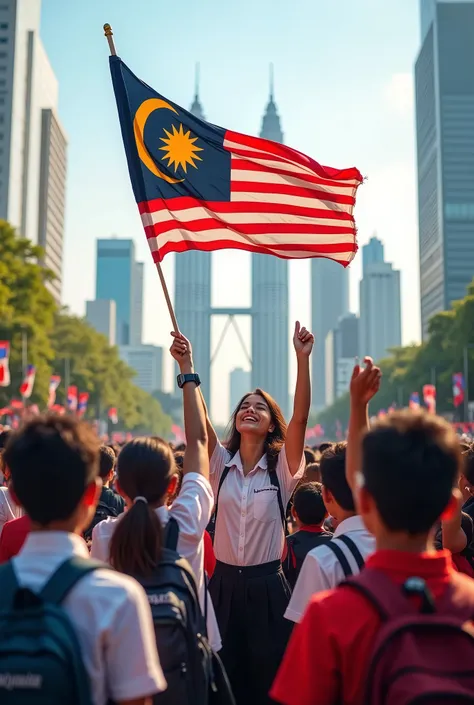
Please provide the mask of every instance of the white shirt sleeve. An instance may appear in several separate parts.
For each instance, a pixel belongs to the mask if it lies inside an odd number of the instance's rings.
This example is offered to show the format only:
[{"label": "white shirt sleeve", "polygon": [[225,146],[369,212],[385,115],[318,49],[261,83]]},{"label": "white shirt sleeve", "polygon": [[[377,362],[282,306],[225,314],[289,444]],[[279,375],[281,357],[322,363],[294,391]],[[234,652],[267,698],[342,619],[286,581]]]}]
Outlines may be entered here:
[{"label": "white shirt sleeve", "polygon": [[303,453],[298,470],[294,476],[291,475],[287,459],[285,446],[283,446],[278,458],[276,469],[277,474],[280,484],[282,494],[283,504],[286,507],[296,486],[303,475],[305,467],[305,457]]},{"label": "white shirt sleeve", "polygon": [[317,557],[317,551],[311,551],[306,557],[304,561],[284,617],[289,620],[297,623],[301,621],[307,606],[313,594],[327,590],[331,588],[330,582]]},{"label": "white shirt sleeve", "polygon": [[180,530],[179,537],[179,547],[181,555],[189,559],[189,555],[194,555],[196,544],[200,542],[211,517],[214,501],[214,497],[210,483],[201,475],[197,473],[189,473],[184,476],[179,495],[174,501],[170,510],[170,515],[177,521]]},{"label": "white shirt sleeve", "polygon": [[220,442],[218,442],[210,460],[210,482],[215,496],[217,493],[219,482],[226,464],[231,459],[230,453],[224,448]]},{"label": "white shirt sleeve", "polygon": [[107,632],[105,642],[106,666],[106,678],[112,699],[116,701],[132,700],[162,692],[166,689],[166,682],[159,660],[150,608],[144,589],[130,577],[122,600],[115,610],[113,619]]},{"label": "white shirt sleeve", "polygon": [[109,537],[104,537],[101,530],[101,522],[94,527],[92,533],[92,541],[90,551],[91,557],[97,560],[109,563]]}]

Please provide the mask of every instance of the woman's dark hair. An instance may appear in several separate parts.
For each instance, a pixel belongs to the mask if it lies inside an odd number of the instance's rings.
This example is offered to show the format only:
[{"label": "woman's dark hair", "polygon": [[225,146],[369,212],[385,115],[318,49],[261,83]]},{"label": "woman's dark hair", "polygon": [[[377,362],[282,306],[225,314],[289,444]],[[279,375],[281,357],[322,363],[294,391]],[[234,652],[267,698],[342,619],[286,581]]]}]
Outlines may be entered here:
[{"label": "woman's dark hair", "polygon": [[249,396],[256,395],[260,396],[268,405],[274,430],[268,433],[265,442],[264,447],[267,458],[268,470],[275,471],[279,454],[285,441],[287,429],[287,425],[280,407],[270,395],[259,388],[254,391],[247,393],[240,401],[235,409],[230,422],[226,440],[224,445],[232,456],[240,449],[241,435],[236,426],[237,415],[243,403]]},{"label": "woman's dark hair", "polygon": [[121,490],[131,501],[142,496],[146,501],[139,500],[134,502],[117,524],[111,540],[110,549],[110,562],[115,569],[127,574],[139,576],[146,576],[152,573],[160,559],[162,548],[162,527],[155,510],[165,496],[167,488],[175,470],[175,462],[170,446],[164,440],[155,438],[137,438],[124,445],[117,459],[117,477]]}]

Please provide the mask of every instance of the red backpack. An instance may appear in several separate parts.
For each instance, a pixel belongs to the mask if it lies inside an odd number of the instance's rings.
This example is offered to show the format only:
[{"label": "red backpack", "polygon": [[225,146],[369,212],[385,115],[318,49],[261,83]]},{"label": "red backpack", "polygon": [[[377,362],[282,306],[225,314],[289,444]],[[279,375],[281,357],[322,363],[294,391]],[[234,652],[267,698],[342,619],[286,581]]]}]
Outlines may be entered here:
[{"label": "red backpack", "polygon": [[397,586],[383,573],[377,570],[366,568],[357,576],[349,579],[345,584],[361,593],[377,610],[382,620],[382,625],[375,641],[368,672],[365,705],[461,705],[465,703],[474,703],[474,631],[469,623],[474,619],[474,581],[459,573],[453,574],[450,584],[442,598],[436,604],[423,579],[410,577],[402,587]]}]

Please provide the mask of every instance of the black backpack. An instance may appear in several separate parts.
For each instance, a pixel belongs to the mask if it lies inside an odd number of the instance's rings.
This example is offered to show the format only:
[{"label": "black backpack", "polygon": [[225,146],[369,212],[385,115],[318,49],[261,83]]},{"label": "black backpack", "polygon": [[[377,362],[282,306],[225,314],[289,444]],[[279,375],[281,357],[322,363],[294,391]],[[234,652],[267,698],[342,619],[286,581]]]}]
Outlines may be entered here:
[{"label": "black backpack", "polygon": [[[326,546],[334,553],[342,568],[346,579],[355,574],[357,574],[364,568],[365,562],[363,557],[356,544],[349,536],[343,534],[323,544]],[[357,564],[358,571],[354,573],[343,549],[340,544],[342,543],[347,548]]]},{"label": "black backpack", "polygon": [[63,601],[77,582],[88,573],[99,568],[111,569],[107,565],[79,557],[73,557],[62,563],[42,589],[36,593],[28,588],[20,587],[11,561],[0,567],[1,602],[0,613],[0,702],[4,705],[43,705],[47,703],[59,705],[92,705],[89,677],[83,663],[80,645],[73,624],[62,606]]},{"label": "black backpack", "polygon": [[104,520],[110,517],[116,518],[119,514],[116,510],[104,502],[100,500],[97,505],[95,513],[92,521],[90,525],[83,533],[83,537],[86,542],[89,543],[92,541],[92,533],[95,526]]},{"label": "black backpack", "polygon": [[164,533],[164,547],[161,559],[153,575],[147,578],[137,577],[147,594],[152,613],[160,661],[167,683],[167,690],[154,697],[154,705],[235,705],[229,683],[219,658],[212,650],[207,639],[206,616],[202,614],[195,578],[188,562],[177,553],[179,526],[171,516]]}]

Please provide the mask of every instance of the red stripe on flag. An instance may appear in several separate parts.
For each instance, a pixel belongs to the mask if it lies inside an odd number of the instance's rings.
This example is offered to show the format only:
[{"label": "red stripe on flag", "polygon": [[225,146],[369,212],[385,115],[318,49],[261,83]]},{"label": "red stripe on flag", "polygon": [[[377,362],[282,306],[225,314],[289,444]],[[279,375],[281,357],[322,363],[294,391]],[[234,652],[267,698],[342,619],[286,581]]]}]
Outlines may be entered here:
[{"label": "red stripe on flag", "polygon": [[355,205],[355,197],[323,191],[285,184],[257,182],[231,181],[231,192],[236,193],[236,192],[259,193],[285,194],[297,197],[304,197],[327,202],[351,205]]},{"label": "red stripe on flag", "polygon": [[[320,177],[302,170],[298,171],[283,168],[284,165],[289,163],[284,160],[279,160],[283,166],[277,167],[273,165],[267,165],[256,162],[249,159],[239,158],[233,157],[231,163],[231,169],[246,171],[260,172],[274,174],[291,177],[312,183],[330,186],[337,188],[344,188],[353,190],[356,188],[354,184]],[[258,154],[257,159],[265,159],[265,155]]]},{"label": "red stripe on flag", "polygon": [[[181,221],[177,218],[145,227],[147,238],[152,237],[180,228],[196,232],[226,228],[237,233],[247,235],[255,235],[271,233],[285,234],[330,235],[348,234],[349,236],[354,234],[354,230],[351,226],[335,225],[326,226],[317,224],[287,223],[230,223],[210,217],[189,221]],[[302,249],[308,245],[301,245]],[[274,246],[280,247],[280,244]]]}]

